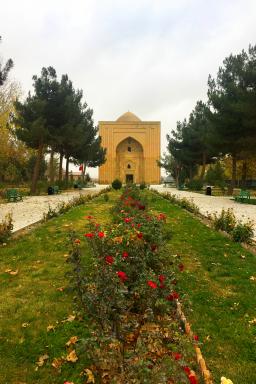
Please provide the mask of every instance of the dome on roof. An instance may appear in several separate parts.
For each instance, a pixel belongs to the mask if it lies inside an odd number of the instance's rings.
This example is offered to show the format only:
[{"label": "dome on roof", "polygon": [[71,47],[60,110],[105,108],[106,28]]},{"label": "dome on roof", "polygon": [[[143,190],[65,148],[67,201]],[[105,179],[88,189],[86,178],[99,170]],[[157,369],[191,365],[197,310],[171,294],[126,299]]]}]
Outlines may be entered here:
[{"label": "dome on roof", "polygon": [[126,121],[128,122],[141,121],[136,115],[131,112],[130,113],[129,111],[125,113],[119,117],[116,121]]}]

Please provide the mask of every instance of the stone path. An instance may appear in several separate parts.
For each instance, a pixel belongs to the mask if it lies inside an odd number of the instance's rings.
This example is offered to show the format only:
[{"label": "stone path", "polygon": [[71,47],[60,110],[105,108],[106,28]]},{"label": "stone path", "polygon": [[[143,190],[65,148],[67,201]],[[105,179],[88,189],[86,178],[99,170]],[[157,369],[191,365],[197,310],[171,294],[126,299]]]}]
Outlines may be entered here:
[{"label": "stone path", "polygon": [[30,196],[24,197],[22,202],[12,202],[8,203],[0,204],[0,223],[7,213],[12,213],[13,217],[13,226],[14,224],[13,232],[15,232],[30,225],[39,221],[43,218],[43,214],[48,212],[49,204],[52,208],[56,208],[60,202],[67,202],[71,200],[75,197],[78,197],[80,193],[84,195],[87,194],[94,194],[107,187],[106,185],[96,185],[96,188],[84,189],[80,191],[65,192],[58,195],[54,195],[34,196]]},{"label": "stone path", "polygon": [[244,222],[248,220],[248,219],[254,222],[254,239],[256,239],[256,205],[244,204],[238,203],[233,200],[231,196],[207,196],[203,194],[186,191],[180,191],[175,188],[163,187],[163,185],[156,185],[151,188],[155,189],[161,193],[170,193],[182,198],[183,197],[190,199],[199,207],[200,213],[206,216],[215,212],[220,213],[222,209],[232,208],[235,215],[237,219]]}]

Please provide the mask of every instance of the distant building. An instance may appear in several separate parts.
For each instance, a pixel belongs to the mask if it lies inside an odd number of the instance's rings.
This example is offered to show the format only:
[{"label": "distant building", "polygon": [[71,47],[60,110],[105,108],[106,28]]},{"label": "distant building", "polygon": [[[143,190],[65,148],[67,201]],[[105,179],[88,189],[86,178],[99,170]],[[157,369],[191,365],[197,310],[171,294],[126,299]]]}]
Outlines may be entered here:
[{"label": "distant building", "polygon": [[114,121],[99,121],[99,133],[102,139],[102,146],[107,149],[106,162],[99,169],[99,183],[104,184],[110,184],[114,179],[118,178],[124,183],[130,182],[135,183],[160,184],[160,169],[156,162],[160,159],[160,121],[142,121],[131,112],[127,112]]}]

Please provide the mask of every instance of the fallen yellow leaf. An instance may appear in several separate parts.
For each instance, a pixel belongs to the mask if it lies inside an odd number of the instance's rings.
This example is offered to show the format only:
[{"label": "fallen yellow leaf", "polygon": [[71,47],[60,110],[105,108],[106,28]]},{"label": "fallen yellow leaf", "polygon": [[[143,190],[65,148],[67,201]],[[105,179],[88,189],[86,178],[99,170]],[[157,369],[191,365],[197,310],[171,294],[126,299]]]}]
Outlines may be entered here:
[{"label": "fallen yellow leaf", "polygon": [[69,339],[69,340],[66,344],[66,346],[71,346],[69,345],[74,344],[78,341],[78,337],[76,336],[74,336]]},{"label": "fallen yellow leaf", "polygon": [[47,328],[47,332],[52,331],[56,328],[55,327],[54,325],[48,325]]},{"label": "fallen yellow leaf", "polygon": [[36,361],[37,366],[43,366],[45,362],[49,357],[47,354],[43,354],[45,355],[40,356],[37,362]]},{"label": "fallen yellow leaf", "polygon": [[18,268],[16,271],[10,270],[12,269],[8,269],[4,271],[7,273],[9,273],[9,274],[14,276],[18,274]]},{"label": "fallen yellow leaf", "polygon": [[76,352],[77,351],[73,350],[67,355],[66,360],[70,362],[75,362],[79,359],[78,358],[76,354]]},{"label": "fallen yellow leaf", "polygon": [[86,383],[88,384],[91,383],[95,383],[95,379],[93,374],[91,370],[89,369],[85,369],[85,373],[87,374],[87,379]]},{"label": "fallen yellow leaf", "polygon": [[54,358],[54,360],[53,360],[51,365],[56,369],[59,369],[63,363],[64,362],[63,358]]}]

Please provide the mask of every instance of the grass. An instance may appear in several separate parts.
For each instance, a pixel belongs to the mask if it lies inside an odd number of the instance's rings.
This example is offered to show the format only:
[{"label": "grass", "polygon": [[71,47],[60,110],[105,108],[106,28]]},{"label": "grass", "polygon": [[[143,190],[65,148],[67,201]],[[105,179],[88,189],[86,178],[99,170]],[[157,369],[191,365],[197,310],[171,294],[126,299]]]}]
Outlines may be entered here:
[{"label": "grass", "polygon": [[249,278],[255,276],[256,266],[256,256],[243,249],[240,245],[236,244],[204,225],[191,215],[180,208],[171,204],[163,198],[154,196],[151,200],[151,205],[155,210],[165,212],[168,217],[168,225],[173,234],[169,244],[170,253],[177,254],[185,265],[185,271],[180,274],[179,286],[182,293],[187,316],[192,324],[192,328],[199,336],[202,343],[202,351],[209,367],[213,374],[214,382],[219,383],[221,375],[231,379],[235,383],[243,384],[256,383],[256,324],[252,325],[248,322],[256,318],[256,281]]},{"label": "grass", "polygon": [[[27,235],[12,241],[5,247],[0,247],[0,300],[1,304],[0,327],[0,352],[1,360],[0,383],[7,384],[34,383],[47,384],[62,383],[66,380],[78,382],[77,375],[74,371],[72,363],[67,363],[63,366],[61,374],[51,366],[53,359],[67,354],[66,342],[73,336],[86,336],[85,323],[78,320],[61,322],[73,313],[72,294],[67,290],[68,280],[65,276],[70,267],[65,261],[68,253],[68,234],[74,225],[79,234],[84,232],[85,221],[84,216],[90,214],[96,215],[101,223],[109,220],[109,208],[114,201],[104,202],[102,195],[83,206],[74,208],[66,214],[48,222]],[[44,353],[49,356],[45,364],[37,369],[36,362]],[[83,370],[86,364],[86,360],[79,360],[76,364],[76,368]],[[9,269],[18,271],[18,275],[11,275],[5,271]],[[57,328],[47,333],[47,328],[50,324]],[[84,383],[82,376],[78,381]]]},{"label": "grass", "polygon": [[[106,203],[102,195],[83,206],[74,208],[66,214],[50,221],[24,236],[10,243],[5,247],[0,248],[0,297],[1,303],[0,326],[0,352],[1,360],[0,383],[7,384],[62,384],[66,380],[81,384],[87,379],[77,374],[89,365],[83,353],[74,367],[73,363],[64,363],[61,372],[51,366],[53,359],[67,355],[66,343],[71,336],[86,337],[87,331],[85,323],[76,318],[74,321],[66,321],[69,315],[73,314],[72,294],[67,289],[68,279],[65,275],[71,267],[65,262],[69,247],[67,239],[69,231],[74,227],[79,234],[83,233],[85,224],[84,215],[93,214],[101,224],[110,220],[109,209],[118,193],[109,193],[110,200]],[[242,248],[239,244],[234,243],[204,225],[187,212],[163,199],[145,191],[154,210],[166,213],[168,217],[167,224],[173,235],[168,244],[170,254],[176,254],[185,266],[185,272],[179,272],[177,290],[182,293],[182,299],[187,318],[191,321],[193,331],[198,334],[202,343],[202,350],[208,366],[213,374],[215,383],[219,383],[222,375],[231,378],[235,384],[251,384],[256,382],[256,325],[250,325],[249,321],[256,317],[256,281],[250,280],[250,276],[255,276],[256,257]],[[49,356],[44,365],[36,370],[36,360],[45,353]],[[18,275],[11,275],[4,270],[18,270]],[[48,325],[54,325],[54,329],[47,332]],[[89,261],[91,255],[86,250]],[[82,242],[84,248],[86,243]]]}]

